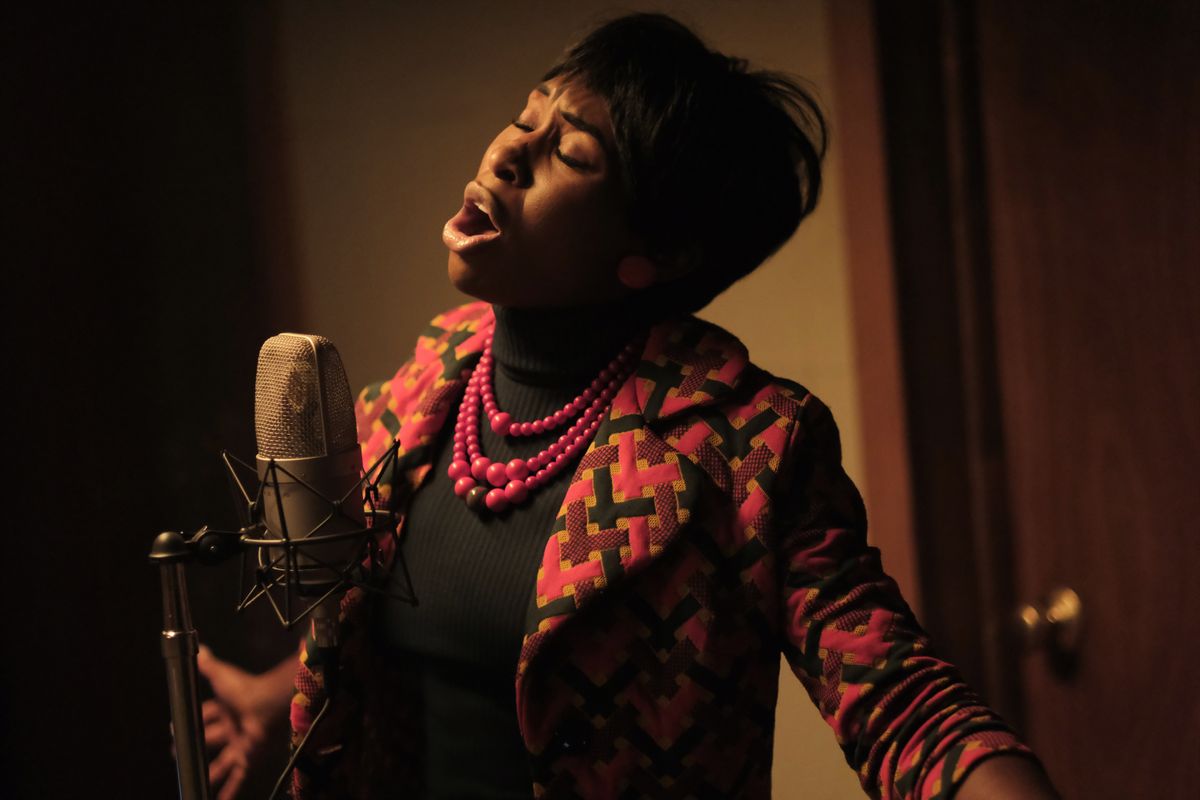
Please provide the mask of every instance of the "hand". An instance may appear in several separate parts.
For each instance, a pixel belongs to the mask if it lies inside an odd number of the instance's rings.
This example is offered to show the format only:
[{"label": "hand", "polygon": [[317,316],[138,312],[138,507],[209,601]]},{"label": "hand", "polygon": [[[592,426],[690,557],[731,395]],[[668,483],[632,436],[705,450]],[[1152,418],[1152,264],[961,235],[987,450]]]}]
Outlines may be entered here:
[{"label": "hand", "polygon": [[202,709],[205,742],[210,753],[216,752],[209,762],[209,781],[212,789],[219,789],[216,800],[234,800],[246,779],[247,772],[271,735],[279,731],[286,717],[292,695],[292,680],[297,662],[291,654],[269,671],[254,675],[216,657],[202,644],[197,655],[197,668],[211,684],[215,698],[204,703]]}]

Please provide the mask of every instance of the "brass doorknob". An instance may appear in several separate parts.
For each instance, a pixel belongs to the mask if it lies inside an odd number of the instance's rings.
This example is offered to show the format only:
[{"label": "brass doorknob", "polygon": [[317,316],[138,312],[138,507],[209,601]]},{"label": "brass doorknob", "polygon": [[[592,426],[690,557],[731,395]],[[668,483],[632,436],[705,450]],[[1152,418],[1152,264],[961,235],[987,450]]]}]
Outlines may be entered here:
[{"label": "brass doorknob", "polygon": [[1079,596],[1073,589],[1066,587],[1057,587],[1050,592],[1043,601],[1022,606],[1017,613],[1018,625],[1025,650],[1030,651],[1044,648],[1056,653],[1067,655],[1076,653],[1082,640],[1082,602]]}]

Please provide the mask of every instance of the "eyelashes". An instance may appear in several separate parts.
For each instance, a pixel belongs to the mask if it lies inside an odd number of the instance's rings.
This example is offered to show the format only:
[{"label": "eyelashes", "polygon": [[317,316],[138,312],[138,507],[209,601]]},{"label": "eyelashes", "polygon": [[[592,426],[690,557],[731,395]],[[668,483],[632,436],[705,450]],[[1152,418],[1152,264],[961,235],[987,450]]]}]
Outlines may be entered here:
[{"label": "eyelashes", "polygon": [[[580,170],[586,169],[588,165],[586,163],[570,157],[564,154],[560,148],[556,147],[554,151],[557,158],[565,164],[573,169]],[[521,121],[519,117],[515,117],[509,122],[512,126],[524,132],[533,132],[534,126]]]}]

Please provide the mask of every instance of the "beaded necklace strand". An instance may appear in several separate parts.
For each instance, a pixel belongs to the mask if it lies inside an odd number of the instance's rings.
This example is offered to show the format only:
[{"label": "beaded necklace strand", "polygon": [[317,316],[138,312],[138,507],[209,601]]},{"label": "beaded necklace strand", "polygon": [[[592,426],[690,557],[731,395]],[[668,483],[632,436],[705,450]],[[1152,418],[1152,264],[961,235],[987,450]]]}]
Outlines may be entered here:
[{"label": "beaded necklace strand", "polygon": [[[497,406],[492,381],[494,362],[492,352],[493,337],[489,335],[476,368],[468,373],[468,384],[458,411],[453,440],[453,457],[447,474],[454,483],[454,494],[463,498],[470,510],[482,512],[485,508],[499,514],[511,506],[521,505],[531,493],[552,479],[584,449],[594,436],[617,391],[636,367],[637,343],[630,343],[608,364],[582,393],[558,410],[538,420],[518,422]],[[496,435],[515,437],[537,436],[571,423],[566,431],[554,442],[530,459],[515,458],[505,463],[492,461],[481,452],[479,427],[484,416]]]}]

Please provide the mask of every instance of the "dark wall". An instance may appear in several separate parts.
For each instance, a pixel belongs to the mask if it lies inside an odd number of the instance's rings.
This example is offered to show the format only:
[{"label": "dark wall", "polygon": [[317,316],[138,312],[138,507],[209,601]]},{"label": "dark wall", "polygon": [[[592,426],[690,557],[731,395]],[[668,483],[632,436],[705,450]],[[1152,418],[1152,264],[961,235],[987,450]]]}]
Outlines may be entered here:
[{"label": "dark wall", "polygon": [[[164,671],[158,644],[161,616],[158,576],[145,557],[156,531],[235,521],[217,454],[222,447],[252,455],[252,387],[257,347],[274,326],[254,245],[254,204],[250,196],[245,48],[251,25],[231,3],[170,8],[136,3],[27,12],[2,24],[5,315],[9,358],[6,386],[15,441],[8,454],[21,479],[14,497],[19,523],[9,529],[1,717],[4,733],[0,795],[30,797],[101,795],[164,797],[174,792]],[[288,647],[287,636],[262,620],[231,618],[236,569],[191,575],[198,627],[217,653],[262,668]]]}]

